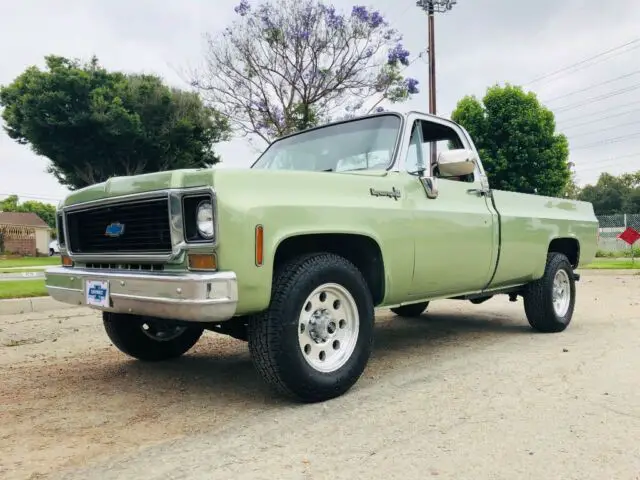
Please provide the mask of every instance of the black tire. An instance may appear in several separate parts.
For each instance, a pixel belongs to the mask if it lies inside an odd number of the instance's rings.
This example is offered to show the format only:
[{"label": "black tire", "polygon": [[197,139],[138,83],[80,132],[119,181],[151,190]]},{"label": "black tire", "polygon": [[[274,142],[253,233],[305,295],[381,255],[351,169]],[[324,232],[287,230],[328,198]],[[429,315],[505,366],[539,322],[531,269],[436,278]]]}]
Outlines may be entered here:
[{"label": "black tire", "polygon": [[203,328],[192,326],[180,326],[185,329],[179,334],[166,340],[156,340],[144,331],[145,324],[153,329],[172,328],[178,325],[163,320],[134,315],[128,315],[103,312],[103,321],[106,332],[113,344],[122,352],[137,359],[145,361],[160,361],[176,358],[184,354],[196,344],[203,332]]},{"label": "black tire", "polygon": [[[363,275],[350,261],[329,252],[301,256],[290,261],[278,270],[275,275],[270,305],[266,312],[252,317],[249,322],[249,347],[255,367],[267,384],[283,395],[305,402],[320,402],[342,395],[354,385],[362,374],[368,362],[373,346],[374,308],[371,294]],[[331,372],[323,372],[311,366],[305,358],[299,342],[299,318],[309,295],[318,287],[327,283],[335,283],[346,289],[353,298],[358,315],[358,332],[353,351],[343,365]]]},{"label": "black tire", "polygon": [[[525,312],[529,323],[533,329],[545,333],[556,333],[564,331],[570,325],[575,306],[576,289],[573,269],[567,257],[559,253],[553,252],[548,254],[545,272],[541,278],[527,285],[523,293]],[[554,279],[557,273],[562,270],[567,274],[570,291],[570,296],[568,308],[562,316],[558,315],[554,307],[553,299]]]},{"label": "black tire", "polygon": [[419,303],[401,306],[389,309],[394,313],[399,316],[404,317],[418,317],[427,310],[430,302],[422,302],[424,303]]}]

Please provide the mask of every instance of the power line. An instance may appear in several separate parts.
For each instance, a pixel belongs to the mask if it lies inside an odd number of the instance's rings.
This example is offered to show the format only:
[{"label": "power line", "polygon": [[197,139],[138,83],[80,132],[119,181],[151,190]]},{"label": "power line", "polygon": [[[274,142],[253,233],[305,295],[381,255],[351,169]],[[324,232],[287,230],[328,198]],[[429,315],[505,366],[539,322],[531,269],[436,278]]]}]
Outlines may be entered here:
[{"label": "power line", "polygon": [[[576,172],[590,172],[604,168],[614,166],[615,162],[618,162],[626,158],[638,157],[640,160],[640,151],[635,153],[631,153],[627,155],[622,155],[618,157],[612,157],[588,163],[588,168],[579,168],[581,164],[575,164],[576,168]],[[640,165],[637,166],[640,168]]]},{"label": "power line", "polygon": [[[576,124],[562,127],[562,129],[565,130],[574,128],[599,122],[601,121],[626,115],[633,113],[639,112],[640,109],[634,109],[607,116],[601,117],[596,118],[592,120]],[[582,119],[586,118],[584,117],[574,117],[573,120]],[[586,116],[588,119],[591,115]],[[635,103],[640,103],[639,101]]]},{"label": "power line", "polygon": [[635,138],[640,137],[640,131],[632,134],[601,140],[593,143],[576,147],[571,147],[571,151],[576,150],[587,149],[605,145],[616,143],[623,142],[627,140]]},{"label": "power line", "polygon": [[626,78],[640,74],[640,70],[636,70],[636,71],[623,75],[617,77],[606,81],[595,84],[585,88],[573,91],[569,93],[565,94],[542,101],[542,103],[548,103],[564,98],[588,91],[601,86]]},{"label": "power line", "polygon": [[4,193],[0,192],[0,196],[9,197],[13,195],[15,195],[20,199],[25,198],[30,199],[41,200],[54,201],[58,202],[63,198],[59,197],[51,197],[21,193]]},{"label": "power line", "polygon": [[629,122],[599,129],[590,131],[588,132],[582,133],[575,135],[573,135],[569,138],[576,138],[599,133],[605,131],[623,127],[626,126],[636,125],[640,124],[640,121],[636,120],[637,121]]},{"label": "power line", "polygon": [[[613,161],[617,161],[621,159],[636,157],[640,157],[640,151],[634,153],[611,157],[600,159],[590,163],[592,165],[596,165],[607,164]],[[579,166],[579,164],[574,162],[575,166]]]},{"label": "power line", "polygon": [[[580,115],[564,119],[556,119],[556,122],[561,123],[569,122],[569,123],[573,122],[577,120],[583,120],[588,119],[592,117],[596,117],[604,113],[608,113],[617,110],[617,109],[640,104],[640,101],[635,101],[631,102],[627,102],[624,104],[614,106],[593,112]],[[561,112],[555,116],[561,115],[565,112]],[[603,117],[597,117],[600,118],[605,118]]]},{"label": "power line", "polygon": [[[618,55],[640,47],[640,37],[624,44],[615,47],[587,58],[575,63],[552,72],[538,77],[522,85],[527,86],[541,81],[572,69],[578,67],[582,66],[592,61],[603,57],[609,54],[620,50],[631,45],[635,45],[634,47],[624,52],[619,52]],[[612,57],[603,59],[606,60]],[[586,67],[593,65],[594,64],[588,65]],[[581,69],[578,68],[576,71]]]},{"label": "power line", "polygon": [[585,100],[553,109],[557,112],[562,112],[578,108],[582,106],[591,104],[626,93],[639,89],[640,89],[640,83],[627,87],[604,94],[586,99]]}]

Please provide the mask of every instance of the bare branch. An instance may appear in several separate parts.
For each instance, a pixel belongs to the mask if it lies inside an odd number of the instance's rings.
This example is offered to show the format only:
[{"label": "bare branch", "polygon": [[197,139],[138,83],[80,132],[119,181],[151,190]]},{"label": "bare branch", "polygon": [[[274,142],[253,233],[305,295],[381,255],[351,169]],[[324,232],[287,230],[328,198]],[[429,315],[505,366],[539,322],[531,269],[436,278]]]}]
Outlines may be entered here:
[{"label": "bare branch", "polygon": [[239,17],[230,27],[214,36],[207,36],[204,73],[192,75],[191,84],[200,90],[210,105],[224,113],[235,131],[247,135],[256,135],[268,142],[281,135],[310,127],[331,119],[339,109],[350,115],[363,108],[364,103],[384,91],[384,99],[401,102],[417,91],[415,81],[407,83],[400,73],[400,65],[408,65],[408,53],[399,43],[401,38],[377,12],[355,6],[351,12],[341,13],[317,0],[266,0],[258,4],[249,4],[249,0],[240,0],[237,10]]}]

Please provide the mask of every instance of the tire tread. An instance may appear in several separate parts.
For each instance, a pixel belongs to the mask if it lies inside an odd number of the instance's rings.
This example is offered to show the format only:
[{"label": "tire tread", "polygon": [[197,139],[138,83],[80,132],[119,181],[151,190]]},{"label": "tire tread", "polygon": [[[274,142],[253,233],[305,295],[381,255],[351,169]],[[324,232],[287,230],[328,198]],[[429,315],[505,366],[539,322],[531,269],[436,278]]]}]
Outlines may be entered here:
[{"label": "tire tread", "polygon": [[[538,331],[545,333],[558,333],[563,331],[569,326],[575,305],[575,287],[572,275],[573,270],[567,257],[563,254],[556,252],[550,252],[547,256],[544,275],[541,278],[529,284],[526,288],[524,294],[524,306],[526,315],[531,327]],[[569,274],[572,293],[571,305],[565,316],[569,319],[564,322],[558,319],[554,311],[549,296],[550,283],[552,283],[556,272],[560,267],[565,267]]]},{"label": "tire tread", "polygon": [[[279,393],[285,396],[311,402],[338,396],[352,386],[339,388],[332,394],[328,395],[308,384],[297,386],[303,388],[305,392],[297,392],[291,389],[284,380],[282,371],[277,358],[281,351],[282,347],[281,337],[283,328],[287,319],[279,317],[289,299],[290,293],[304,275],[313,275],[317,269],[328,264],[341,267],[348,270],[357,277],[359,282],[366,287],[367,283],[359,269],[345,258],[331,253],[311,253],[302,255],[293,259],[284,265],[275,273],[270,304],[267,310],[252,317],[250,321],[249,335],[249,347],[252,359],[256,369],[265,381]],[[366,288],[372,321],[374,315],[372,298],[368,288]],[[367,348],[372,349],[372,337]]]}]

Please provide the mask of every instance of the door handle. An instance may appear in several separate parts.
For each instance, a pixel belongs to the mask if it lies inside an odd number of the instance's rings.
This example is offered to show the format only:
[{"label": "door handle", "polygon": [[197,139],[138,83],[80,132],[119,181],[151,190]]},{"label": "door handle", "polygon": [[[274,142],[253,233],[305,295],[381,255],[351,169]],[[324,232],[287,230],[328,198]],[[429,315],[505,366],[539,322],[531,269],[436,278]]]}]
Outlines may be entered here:
[{"label": "door handle", "polygon": [[468,189],[466,193],[473,194],[480,196],[489,196],[490,192],[488,189]]}]

